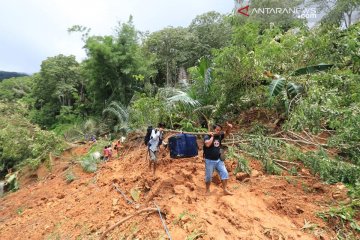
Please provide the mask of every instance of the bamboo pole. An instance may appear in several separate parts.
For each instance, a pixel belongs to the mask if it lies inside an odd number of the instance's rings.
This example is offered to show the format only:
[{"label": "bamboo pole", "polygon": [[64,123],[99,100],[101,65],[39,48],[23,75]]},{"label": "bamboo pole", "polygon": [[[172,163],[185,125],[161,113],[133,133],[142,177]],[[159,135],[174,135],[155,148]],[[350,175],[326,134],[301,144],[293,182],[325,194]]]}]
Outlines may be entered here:
[{"label": "bamboo pole", "polygon": [[175,130],[167,129],[162,130],[165,132],[176,133],[192,134],[193,135],[207,135],[210,133],[206,132],[190,132]]}]

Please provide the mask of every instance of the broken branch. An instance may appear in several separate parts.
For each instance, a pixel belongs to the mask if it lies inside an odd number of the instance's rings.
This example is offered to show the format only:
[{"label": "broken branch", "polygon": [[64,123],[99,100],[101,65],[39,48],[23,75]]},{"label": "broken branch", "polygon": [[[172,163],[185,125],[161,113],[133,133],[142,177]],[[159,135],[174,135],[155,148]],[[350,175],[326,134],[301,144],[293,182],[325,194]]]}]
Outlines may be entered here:
[{"label": "broken branch", "polygon": [[101,235],[100,240],[104,240],[107,234],[115,228],[123,223],[128,220],[135,216],[145,212],[156,212],[159,210],[156,208],[146,208],[141,210],[140,210],[128,216],[117,222],[117,223],[105,230],[103,234]]}]

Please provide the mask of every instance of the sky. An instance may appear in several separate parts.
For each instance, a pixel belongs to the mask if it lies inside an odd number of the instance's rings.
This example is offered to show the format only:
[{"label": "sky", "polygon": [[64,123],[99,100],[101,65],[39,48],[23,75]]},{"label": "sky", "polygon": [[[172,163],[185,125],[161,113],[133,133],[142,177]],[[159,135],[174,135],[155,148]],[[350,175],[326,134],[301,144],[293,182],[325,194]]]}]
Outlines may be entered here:
[{"label": "sky", "polygon": [[13,71],[31,74],[40,71],[40,66],[42,61],[59,54],[74,55],[80,63],[86,56],[80,34],[76,33],[68,34],[67,29],[74,25],[81,25],[91,28],[90,35],[112,35],[119,22],[126,22],[131,14],[137,30],[154,32],[169,26],[188,26],[196,16],[211,11],[216,11],[222,13],[231,13],[235,5],[233,0],[3,0],[0,5],[0,71]]}]

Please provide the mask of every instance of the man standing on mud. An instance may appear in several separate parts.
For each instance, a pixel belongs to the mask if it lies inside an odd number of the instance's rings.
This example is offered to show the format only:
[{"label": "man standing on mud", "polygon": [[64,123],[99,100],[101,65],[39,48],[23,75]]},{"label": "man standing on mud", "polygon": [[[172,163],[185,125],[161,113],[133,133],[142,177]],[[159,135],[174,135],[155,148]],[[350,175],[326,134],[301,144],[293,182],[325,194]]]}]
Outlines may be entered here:
[{"label": "man standing on mud", "polygon": [[232,193],[227,190],[227,179],[230,177],[224,163],[220,158],[221,141],[224,139],[225,135],[228,135],[229,131],[233,126],[227,122],[228,127],[225,133],[222,131],[222,127],[218,124],[214,125],[214,132],[210,133],[204,137],[205,144],[204,148],[205,166],[205,174],[206,190],[206,194],[209,195],[210,193],[210,185],[212,178],[212,176],[215,169],[221,178],[223,191],[225,195],[232,195]]},{"label": "man standing on mud", "polygon": [[151,166],[153,163],[153,175],[155,175],[157,160],[157,155],[159,148],[163,135],[163,130],[164,124],[160,123],[158,124],[158,128],[153,129],[151,133],[150,139],[148,144],[150,160],[149,163],[149,167],[151,170]]}]

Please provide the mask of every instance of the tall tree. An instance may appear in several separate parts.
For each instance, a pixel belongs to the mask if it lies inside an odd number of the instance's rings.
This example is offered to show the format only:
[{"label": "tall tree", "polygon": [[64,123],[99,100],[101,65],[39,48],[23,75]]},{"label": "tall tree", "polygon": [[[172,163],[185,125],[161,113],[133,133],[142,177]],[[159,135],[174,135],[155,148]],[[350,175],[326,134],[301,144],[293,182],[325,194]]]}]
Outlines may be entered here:
[{"label": "tall tree", "polygon": [[34,87],[33,96],[35,100],[35,108],[39,111],[34,115],[35,121],[44,126],[49,126],[55,122],[55,116],[59,114],[61,107],[72,107],[79,95],[80,84],[79,65],[74,56],[65,56],[61,54],[54,57],[50,57],[43,61],[41,65],[41,69],[39,74],[35,74],[34,79]]},{"label": "tall tree", "polygon": [[159,72],[157,82],[161,84],[166,83],[166,85],[174,85],[176,82],[178,74],[180,67],[184,67],[186,68],[192,66],[195,62],[195,60],[198,55],[196,51],[197,50],[198,40],[195,35],[190,32],[187,28],[178,27],[178,28],[169,27],[162,30],[153,33],[149,35],[145,42],[144,47],[150,52],[154,53],[157,59],[156,66]]},{"label": "tall tree", "polygon": [[359,17],[360,4],[360,0],[311,0],[308,5],[313,5],[318,6],[319,10],[323,10],[326,14],[322,17],[321,22],[325,24],[340,26],[343,24],[346,28],[350,27],[353,22],[354,15],[355,17]]},{"label": "tall tree", "polygon": [[115,36],[91,36],[87,38],[85,47],[87,52],[88,58],[85,62],[85,68],[90,80],[89,90],[92,94],[91,97],[94,109],[99,112],[105,107],[107,102],[114,101],[118,101],[126,106],[129,103],[136,88],[140,83],[136,76],[140,75],[147,76],[148,74],[147,70],[150,68],[150,63],[145,58],[139,47],[138,38],[138,34],[134,27],[131,16],[128,22],[121,24],[117,27]]},{"label": "tall tree", "polygon": [[227,21],[225,16],[215,11],[211,11],[197,16],[192,21],[189,27],[189,31],[195,35],[199,42],[197,52],[197,58],[196,60],[203,56],[207,56],[211,55],[211,49],[219,49],[225,46],[230,42],[231,34],[231,26],[229,21]]}]

